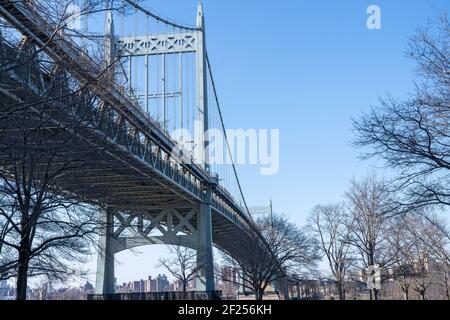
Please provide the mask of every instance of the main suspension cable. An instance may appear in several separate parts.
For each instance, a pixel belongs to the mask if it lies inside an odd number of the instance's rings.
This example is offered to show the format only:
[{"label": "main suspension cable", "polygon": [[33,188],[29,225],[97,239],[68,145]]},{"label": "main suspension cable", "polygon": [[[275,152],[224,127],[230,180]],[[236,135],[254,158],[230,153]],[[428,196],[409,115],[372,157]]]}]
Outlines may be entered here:
[{"label": "main suspension cable", "polygon": [[167,25],[173,26],[173,27],[185,30],[192,31],[197,31],[200,29],[195,27],[191,27],[172,22],[157,15],[144,8],[138,4],[134,1],[130,0],[123,0],[126,2],[137,10],[141,11],[142,12],[148,16],[154,18],[154,19]]},{"label": "main suspension cable", "polygon": [[243,191],[237,172],[236,166],[234,162],[231,150],[231,148],[226,131],[226,126],[225,128],[224,120],[220,106],[220,105],[215,84],[212,72],[212,70],[209,58],[207,52],[206,54],[206,59],[209,73],[211,80],[212,87],[214,94],[214,96],[216,103],[223,132],[226,140],[227,147],[231,161],[233,170],[241,197],[248,215],[249,216],[251,217],[251,215],[244,196]]}]

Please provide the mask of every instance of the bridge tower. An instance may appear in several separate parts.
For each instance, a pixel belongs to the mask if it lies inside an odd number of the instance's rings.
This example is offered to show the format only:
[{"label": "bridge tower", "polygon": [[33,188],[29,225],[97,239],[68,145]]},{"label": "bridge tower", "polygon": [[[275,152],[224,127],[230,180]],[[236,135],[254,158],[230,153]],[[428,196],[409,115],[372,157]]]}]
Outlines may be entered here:
[{"label": "bridge tower", "polygon": [[[115,293],[114,250],[112,245],[114,230],[114,217],[111,209],[107,209],[103,214],[101,227],[103,232],[101,232],[98,252],[97,265],[96,284],[95,289],[97,294],[101,294],[105,295]],[[106,0],[105,2],[107,10],[106,10],[105,33],[105,54],[104,59],[105,67],[109,69],[108,74],[108,78],[112,78],[114,76],[113,65],[112,67],[114,56],[114,23],[110,0]]]},{"label": "bridge tower", "polygon": [[[212,226],[211,207],[213,182],[210,185],[206,186],[205,195],[206,193],[205,202],[200,205],[200,210],[197,221],[199,233],[197,246],[198,264],[203,266],[200,271],[200,277],[198,277],[196,287],[204,291],[214,291],[214,274],[212,242]],[[208,121],[207,67],[206,54],[205,21],[202,2],[199,0],[197,15],[197,48],[196,52],[197,58],[198,98],[200,118],[200,122],[203,126],[202,130],[203,134],[203,147],[201,151],[203,164],[206,172],[210,172],[207,148],[210,141],[206,135],[209,128]],[[201,262],[210,262],[206,264]]]},{"label": "bridge tower", "polygon": [[[203,196],[203,201],[198,203],[186,203],[184,207],[176,206],[160,206],[156,203],[154,208],[147,208],[138,212],[128,213],[121,212],[116,208],[108,208],[104,213],[103,222],[105,226],[104,231],[101,236],[97,267],[96,294],[105,295],[115,293],[114,256],[118,252],[138,246],[156,244],[179,245],[191,248],[196,250],[199,269],[196,281],[196,291],[215,291],[213,253],[212,224],[212,205],[214,188],[218,185],[218,177],[211,176],[207,149],[209,144],[207,134],[209,124],[207,81],[208,80],[205,29],[205,21],[202,1],[198,4],[196,28],[176,34],[160,34],[119,38],[114,35],[114,24],[112,11],[108,10],[106,15],[105,38],[105,63],[110,66],[116,57],[129,57],[131,66],[131,58],[137,56],[145,56],[147,78],[148,82],[148,56],[153,55],[162,56],[164,90],[162,96],[164,109],[167,92],[165,90],[165,68],[166,54],[196,53],[197,98],[198,122],[201,134],[197,156],[201,165],[209,177],[209,181],[204,185]],[[146,82],[145,105],[148,113],[148,101],[149,97],[148,86]],[[160,230],[163,234],[159,236],[152,236],[152,230]],[[190,230],[189,234],[180,234],[180,230]],[[196,217],[196,226],[191,222]],[[145,221],[151,221],[146,226]],[[126,229],[128,234],[124,235]]]}]

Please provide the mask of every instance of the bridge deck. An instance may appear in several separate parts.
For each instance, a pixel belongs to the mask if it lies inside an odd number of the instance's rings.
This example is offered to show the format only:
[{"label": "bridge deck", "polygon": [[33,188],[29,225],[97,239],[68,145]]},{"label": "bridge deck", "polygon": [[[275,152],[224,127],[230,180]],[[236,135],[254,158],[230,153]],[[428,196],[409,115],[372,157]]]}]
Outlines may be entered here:
[{"label": "bridge deck", "polygon": [[[35,132],[45,131],[48,137],[43,140],[41,136],[36,138],[36,143],[43,142],[48,152],[57,155],[58,159],[51,160],[51,169],[47,168],[49,161],[45,158],[41,159],[41,163],[37,164],[36,175],[55,172],[65,165],[70,164],[70,169],[63,170],[63,177],[58,178],[57,187],[80,200],[105,207],[113,207],[120,211],[132,213],[148,213],[148,219],[155,218],[157,214],[152,212],[153,208],[171,207],[184,208],[197,205],[204,195],[201,184],[197,181],[183,180],[178,166],[161,158],[156,146],[146,146],[140,143],[130,143],[133,139],[125,132],[119,133],[117,122],[107,120],[99,109],[84,110],[83,104],[75,98],[71,101],[72,105],[65,105],[63,99],[47,101],[22,110],[21,103],[41,100],[35,86],[26,79],[21,79],[17,73],[12,72],[0,78],[2,88],[10,88],[0,90],[0,98],[4,106],[17,104],[17,110],[8,109],[9,114],[0,113],[0,139],[3,145],[11,144],[11,151],[3,150],[0,154],[0,165],[4,168],[13,164],[18,160],[8,153],[16,150],[17,154],[24,154],[24,150],[19,149],[21,136],[25,129],[32,130],[38,123],[41,128]],[[247,232],[254,226],[251,221],[221,199],[216,195],[213,199],[212,211],[213,243],[221,249],[235,256],[239,256],[239,243],[249,240]],[[197,218],[195,214],[189,221],[192,226],[196,226]],[[153,151],[145,153],[144,148]],[[2,49],[11,50],[4,45]],[[224,191],[216,190],[222,195]]]}]

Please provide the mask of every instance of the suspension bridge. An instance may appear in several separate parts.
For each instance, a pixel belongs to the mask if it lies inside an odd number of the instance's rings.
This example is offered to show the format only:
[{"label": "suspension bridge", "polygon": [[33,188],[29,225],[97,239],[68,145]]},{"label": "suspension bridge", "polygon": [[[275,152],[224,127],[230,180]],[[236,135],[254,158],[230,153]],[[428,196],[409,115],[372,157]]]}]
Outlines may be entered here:
[{"label": "suspension bridge", "polygon": [[[123,0],[117,8],[107,0],[104,33],[91,38],[102,39],[102,59],[96,59],[85,40],[61,30],[47,17],[42,16],[32,1],[0,1],[0,14],[21,37],[17,44],[10,43],[0,36],[2,55],[16,55],[25,44],[31,44],[50,59],[63,63],[69,79],[89,89],[90,103],[85,103],[82,97],[73,94],[73,85],[62,79],[56,87],[50,71],[41,62],[33,65],[33,77],[15,67],[1,73],[0,99],[12,105],[22,105],[25,99],[31,100],[46,96],[45,112],[51,112],[55,122],[84,123],[78,130],[66,129],[62,135],[70,135],[73,143],[69,151],[64,151],[61,160],[74,162],[77,155],[95,152],[95,156],[73,170],[65,173],[58,183],[69,193],[104,208],[103,217],[107,229],[101,237],[97,271],[96,294],[114,294],[114,255],[124,250],[152,244],[168,244],[185,246],[196,250],[200,268],[196,286],[198,291],[214,291],[213,245],[239,260],[243,258],[240,250],[240,242],[256,241],[253,235],[258,232],[247,206],[233,161],[231,146],[227,138],[224,147],[226,163],[218,164],[209,162],[207,131],[211,128],[219,128],[226,138],[226,131],[206,47],[206,32],[203,8],[199,3],[196,26],[186,26],[161,17],[133,1]],[[200,136],[196,141],[186,141],[181,149],[171,133],[179,129]],[[5,139],[14,135],[14,128],[2,121],[2,134]],[[127,22],[130,16],[141,15],[133,31],[132,22]],[[89,19],[85,18],[84,32],[91,27]],[[37,105],[25,112],[42,112]],[[57,149],[61,134],[52,143]],[[1,159],[3,165],[10,163],[13,159]]]}]

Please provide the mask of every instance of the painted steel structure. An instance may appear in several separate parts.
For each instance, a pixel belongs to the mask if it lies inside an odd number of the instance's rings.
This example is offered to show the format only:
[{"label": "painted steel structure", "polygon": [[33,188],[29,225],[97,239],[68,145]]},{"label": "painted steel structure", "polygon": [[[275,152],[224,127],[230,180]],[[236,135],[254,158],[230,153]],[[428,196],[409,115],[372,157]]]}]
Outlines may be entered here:
[{"label": "painted steel structure", "polygon": [[[104,206],[103,219],[107,226],[101,238],[96,285],[97,294],[114,294],[114,255],[124,250],[150,244],[169,244],[180,245],[195,249],[203,267],[197,285],[198,291],[214,291],[213,244],[222,250],[239,259],[239,244],[244,241],[255,241],[250,234],[257,233],[256,227],[249,213],[218,182],[219,177],[210,174],[205,152],[201,152],[203,166],[183,162],[173,151],[176,145],[163,127],[155,121],[141,108],[117,85],[112,77],[102,77],[101,86],[88,87],[100,102],[100,108],[71,107],[70,100],[62,109],[59,100],[49,100],[46,104],[55,110],[63,109],[60,114],[55,112],[55,121],[82,122],[85,129],[68,133],[76,136],[73,153],[81,153],[85,150],[96,150],[97,154],[80,168],[66,174],[59,182],[69,192],[87,202]],[[112,63],[117,56],[150,55],[163,55],[187,52],[196,54],[198,103],[204,133],[208,128],[207,73],[207,63],[203,9],[199,4],[197,27],[180,34],[173,34],[130,37],[117,39],[114,35],[114,24],[110,13],[106,30],[107,48],[106,57],[107,63]],[[0,1],[0,14],[25,37],[41,48],[54,60],[63,61],[70,74],[82,83],[95,82],[102,71],[102,66],[80,50],[75,42],[59,33],[54,33],[51,25],[23,1]],[[49,72],[37,66],[32,79],[11,69],[1,76],[0,99],[13,103],[21,103],[24,94],[39,97],[47,90],[46,84],[52,76]],[[2,128],[2,135],[15,134],[6,124]],[[14,55],[14,49],[3,43],[1,49]],[[0,159],[3,165],[8,164],[8,159]],[[64,156],[69,159],[74,155],[69,153]],[[207,138],[202,148],[207,147]],[[23,86],[17,89],[17,82]]]},{"label": "painted steel structure", "polygon": [[[259,234],[247,207],[237,201],[219,182],[220,177],[210,172],[207,156],[208,138],[201,146],[201,165],[187,163],[175,152],[177,143],[170,138],[164,121],[162,125],[149,116],[148,101],[151,95],[145,82],[145,108],[138,105],[131,95],[118,85],[114,78],[114,72],[104,73],[104,66],[82,51],[76,43],[62,33],[54,32],[54,26],[37,12],[25,1],[0,1],[0,15],[22,34],[25,40],[45,52],[50,58],[63,63],[71,77],[83,84],[98,83],[102,84],[89,86],[89,91],[99,102],[97,106],[85,105],[69,94],[71,99],[52,99],[52,95],[64,97],[65,83],[59,84],[57,92],[53,92],[52,70],[47,70],[36,64],[24,73],[15,68],[1,74],[0,99],[12,105],[19,105],[26,100],[47,96],[45,107],[51,109],[55,125],[65,122],[83,124],[77,131],[68,125],[65,134],[76,139],[72,150],[61,155],[62,161],[75,161],[77,155],[95,152],[95,157],[83,162],[81,167],[65,173],[58,183],[70,195],[104,208],[102,219],[106,227],[101,235],[97,269],[96,294],[107,295],[114,293],[114,255],[122,251],[141,246],[156,244],[180,245],[197,250],[197,257],[202,267],[197,282],[197,291],[214,292],[213,245],[240,260],[240,242],[255,241],[254,234]],[[209,123],[207,82],[210,69],[206,51],[205,22],[201,2],[198,8],[196,28],[184,27],[163,19],[160,20],[181,29],[182,33],[161,34],[130,37],[116,37],[114,33],[114,23],[111,11],[107,13],[105,33],[106,44],[105,59],[106,65],[113,65],[125,57],[137,57],[162,56],[164,62],[167,55],[195,54],[197,102],[202,134],[207,131]],[[0,53],[13,56],[17,54],[17,49],[2,41],[0,35]],[[2,122],[0,128],[4,140],[15,134],[15,129]],[[161,96],[164,110],[166,97],[178,94],[164,90]],[[42,112],[37,105],[26,110],[38,114]],[[0,159],[0,166],[9,165],[13,159]],[[144,11],[135,2],[126,0],[130,4]],[[57,146],[60,142],[56,139],[51,143]],[[50,123],[47,130],[53,130]],[[147,80],[149,71],[147,62]],[[128,74],[131,79],[131,67]],[[259,242],[264,245],[262,237]]]}]

